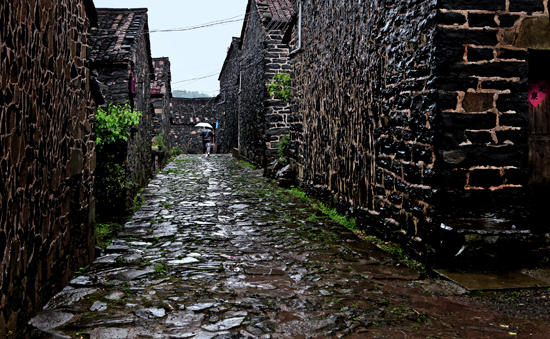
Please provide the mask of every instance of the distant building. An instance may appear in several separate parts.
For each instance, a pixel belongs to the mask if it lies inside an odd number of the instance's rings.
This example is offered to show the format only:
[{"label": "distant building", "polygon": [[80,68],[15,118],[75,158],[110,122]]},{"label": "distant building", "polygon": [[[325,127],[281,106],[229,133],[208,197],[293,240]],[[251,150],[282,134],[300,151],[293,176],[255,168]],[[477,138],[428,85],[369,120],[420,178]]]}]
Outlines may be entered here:
[{"label": "distant building", "polygon": [[[290,134],[291,114],[290,105],[282,100],[270,98],[266,86],[278,72],[291,70],[288,45],[283,42],[284,34],[291,23],[294,7],[290,0],[249,0],[238,47],[234,39],[220,78],[221,93],[231,100],[238,96],[238,118],[237,129],[232,132],[237,133],[239,151],[241,155],[258,164],[265,165],[272,159],[277,156],[277,144],[284,135]],[[234,60],[240,60],[239,64],[237,85],[233,86],[236,75]],[[234,145],[235,138],[224,132],[224,138]],[[226,113],[233,114],[235,105],[231,103]],[[235,125],[234,117],[226,121]]]},{"label": "distant building", "polygon": [[210,123],[215,130],[216,124],[214,106],[216,98],[172,98],[171,105],[171,143],[173,147],[178,147],[186,153],[193,154],[202,154],[202,142],[199,136],[202,129],[194,126],[201,122]]},{"label": "distant building", "polygon": [[172,97],[171,86],[171,77],[170,62],[168,57],[161,58],[153,58],[153,65],[155,69],[155,78],[151,83],[151,99],[154,110],[152,121],[152,138],[161,138],[164,145],[164,149],[153,149],[154,162],[156,168],[162,167],[168,157],[168,154],[171,148],[170,133],[170,105]]},{"label": "distant building", "polygon": [[241,54],[240,45],[241,39],[234,37],[228,50],[226,58],[219,76],[220,86],[220,93],[216,101],[215,107],[219,122],[219,128],[217,129],[218,143],[223,152],[228,152],[234,148],[238,148],[239,124],[238,125],[239,111],[240,61]]}]

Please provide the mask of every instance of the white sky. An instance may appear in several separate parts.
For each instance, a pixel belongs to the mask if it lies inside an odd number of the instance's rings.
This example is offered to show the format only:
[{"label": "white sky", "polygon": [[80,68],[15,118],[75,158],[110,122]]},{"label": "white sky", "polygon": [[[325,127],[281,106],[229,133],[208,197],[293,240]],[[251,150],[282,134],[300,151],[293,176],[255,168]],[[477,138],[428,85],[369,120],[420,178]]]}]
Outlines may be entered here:
[{"label": "white sky", "polygon": [[[212,96],[218,95],[219,86],[218,76],[224,61],[233,36],[239,37],[241,32],[243,18],[246,10],[247,0],[94,0],[95,8],[148,8],[149,30],[186,28],[229,18],[237,17],[238,21],[212,27],[176,32],[159,32],[150,34],[152,57],[169,57],[171,63],[172,85],[172,90],[183,90],[204,92]],[[180,83],[175,82],[203,77],[214,73],[216,74],[205,79]]]}]

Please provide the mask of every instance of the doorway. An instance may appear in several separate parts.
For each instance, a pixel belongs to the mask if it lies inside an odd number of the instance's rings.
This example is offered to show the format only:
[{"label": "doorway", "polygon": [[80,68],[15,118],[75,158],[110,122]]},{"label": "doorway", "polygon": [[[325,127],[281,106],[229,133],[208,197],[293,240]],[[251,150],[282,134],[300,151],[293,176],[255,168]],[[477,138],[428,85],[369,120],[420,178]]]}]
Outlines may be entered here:
[{"label": "doorway", "polygon": [[529,121],[528,132],[529,154],[529,187],[531,194],[531,215],[540,226],[546,215],[545,211],[550,205],[550,51],[531,50],[529,64]]}]

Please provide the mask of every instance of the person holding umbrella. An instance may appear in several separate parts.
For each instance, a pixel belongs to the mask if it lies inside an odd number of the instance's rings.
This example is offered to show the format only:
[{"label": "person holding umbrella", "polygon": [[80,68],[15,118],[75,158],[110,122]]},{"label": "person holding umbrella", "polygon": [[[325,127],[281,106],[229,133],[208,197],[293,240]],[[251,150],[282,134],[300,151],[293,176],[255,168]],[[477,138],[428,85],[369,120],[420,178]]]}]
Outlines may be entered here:
[{"label": "person holding umbrella", "polygon": [[213,131],[211,130],[213,129],[211,125],[207,123],[200,123],[195,126],[198,127],[204,127],[200,135],[201,139],[203,143],[203,153],[207,158],[210,154],[210,152],[211,142],[215,135]]}]

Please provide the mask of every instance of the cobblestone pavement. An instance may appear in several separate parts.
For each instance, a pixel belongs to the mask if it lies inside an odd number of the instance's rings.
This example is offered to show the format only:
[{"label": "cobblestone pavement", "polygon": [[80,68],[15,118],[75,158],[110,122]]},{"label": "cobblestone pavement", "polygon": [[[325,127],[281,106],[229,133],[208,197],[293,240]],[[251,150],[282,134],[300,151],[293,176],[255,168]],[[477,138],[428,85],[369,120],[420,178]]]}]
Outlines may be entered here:
[{"label": "cobblestone pavement", "polygon": [[323,215],[308,204],[275,186],[261,174],[228,156],[216,155],[209,157],[182,155],[155,176],[143,193],[145,204],[125,225],[118,237],[86,271],[71,281],[70,285],[52,299],[31,322],[50,338],[132,339],[137,338],[354,338],[508,338],[517,334],[523,338],[546,338],[550,330],[546,321],[507,317],[492,309],[468,303],[461,288],[445,281],[420,280],[420,275]]}]

